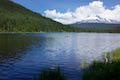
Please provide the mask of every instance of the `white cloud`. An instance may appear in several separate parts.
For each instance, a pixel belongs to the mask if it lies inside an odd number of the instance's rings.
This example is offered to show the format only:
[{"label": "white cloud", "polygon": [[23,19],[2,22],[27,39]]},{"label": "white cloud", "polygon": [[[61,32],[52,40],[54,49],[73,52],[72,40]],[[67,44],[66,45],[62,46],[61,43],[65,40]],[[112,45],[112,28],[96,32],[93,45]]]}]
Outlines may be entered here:
[{"label": "white cloud", "polygon": [[64,13],[58,12],[55,10],[48,10],[44,11],[46,17],[48,17],[56,21],[60,22],[64,24],[69,24],[77,22],[84,20],[90,19],[94,19],[97,17],[95,16],[100,16],[102,18],[109,19],[113,20],[120,21],[120,5],[113,6],[113,9],[107,9],[104,5],[102,1],[94,1],[88,4],[89,5],[81,6],[79,7],[75,9],[76,10],[72,12],[68,11]]}]

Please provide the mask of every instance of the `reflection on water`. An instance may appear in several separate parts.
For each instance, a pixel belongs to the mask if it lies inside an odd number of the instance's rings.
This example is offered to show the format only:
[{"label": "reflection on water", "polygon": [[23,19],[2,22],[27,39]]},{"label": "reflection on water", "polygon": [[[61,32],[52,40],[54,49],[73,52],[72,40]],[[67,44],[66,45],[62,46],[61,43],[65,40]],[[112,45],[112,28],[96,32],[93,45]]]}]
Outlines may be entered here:
[{"label": "reflection on water", "polygon": [[36,43],[41,39],[30,37],[32,36],[28,36],[21,34],[0,34],[0,62],[2,62],[4,60],[9,60],[9,58],[14,58],[14,59],[21,55],[27,51],[29,51],[31,46],[34,45],[38,44]]},{"label": "reflection on water", "polygon": [[113,34],[93,33],[54,33],[34,34],[14,34],[10,33],[12,34],[0,34],[0,80],[31,80],[37,78],[37,77],[39,74],[41,69],[50,67],[51,68],[59,65],[62,69],[65,74],[69,77],[69,80],[77,80],[80,78],[80,74],[82,73],[80,68],[82,63],[87,62],[91,63],[94,60],[102,60],[102,58],[103,52],[107,52],[115,49],[119,47],[120,47],[120,34]]}]

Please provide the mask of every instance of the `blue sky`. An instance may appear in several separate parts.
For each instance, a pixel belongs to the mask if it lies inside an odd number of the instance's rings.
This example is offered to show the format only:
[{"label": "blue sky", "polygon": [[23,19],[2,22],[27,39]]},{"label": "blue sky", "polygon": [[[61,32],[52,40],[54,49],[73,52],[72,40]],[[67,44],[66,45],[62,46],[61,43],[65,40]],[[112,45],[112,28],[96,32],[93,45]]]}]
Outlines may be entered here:
[{"label": "blue sky", "polygon": [[[40,13],[43,14],[45,10],[50,9],[56,9],[57,11],[64,12],[68,10],[73,10],[78,7],[83,5],[87,5],[90,1],[91,2],[95,0],[11,0],[13,1],[23,5],[24,6],[32,10]],[[104,4],[107,8],[111,8],[113,6],[117,4],[120,4],[120,0],[99,0],[105,3]]]},{"label": "blue sky", "polygon": [[42,14],[42,15],[47,17],[64,24],[70,24],[78,22],[87,20],[92,21],[100,19],[98,18],[102,19],[99,21],[105,22],[109,22],[110,24],[110,21],[119,22],[120,22],[120,0],[11,0],[13,1],[24,6],[29,9],[31,9],[31,10],[39,13]]}]

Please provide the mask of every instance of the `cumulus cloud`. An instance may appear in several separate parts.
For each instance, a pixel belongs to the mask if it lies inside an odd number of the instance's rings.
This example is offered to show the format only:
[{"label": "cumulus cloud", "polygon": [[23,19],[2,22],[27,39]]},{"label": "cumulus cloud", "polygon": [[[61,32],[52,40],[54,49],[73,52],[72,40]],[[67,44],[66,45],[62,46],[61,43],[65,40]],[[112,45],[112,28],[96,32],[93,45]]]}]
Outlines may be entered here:
[{"label": "cumulus cloud", "polygon": [[71,24],[77,22],[79,22],[83,20],[96,19],[97,17],[98,16],[107,20],[111,20],[120,21],[120,5],[117,5],[113,6],[113,9],[107,9],[105,5],[104,7],[104,3],[101,1],[94,1],[92,2],[91,2],[87,5],[81,6],[77,8],[73,11],[67,11],[63,13],[59,12],[54,9],[55,10],[48,10],[44,11],[46,17],[48,17],[56,21],[60,22],[64,24]]}]

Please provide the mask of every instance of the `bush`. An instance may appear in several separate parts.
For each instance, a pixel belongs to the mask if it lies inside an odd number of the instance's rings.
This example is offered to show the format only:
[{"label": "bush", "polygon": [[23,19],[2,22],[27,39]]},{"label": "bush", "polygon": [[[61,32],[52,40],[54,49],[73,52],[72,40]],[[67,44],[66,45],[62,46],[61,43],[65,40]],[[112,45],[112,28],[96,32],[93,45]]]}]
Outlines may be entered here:
[{"label": "bush", "polygon": [[120,55],[119,57],[120,53],[120,49],[118,49],[112,52],[113,53],[113,57],[112,62],[105,63],[103,62],[94,62],[91,66],[86,69],[83,76],[83,80],[120,80]]}]

